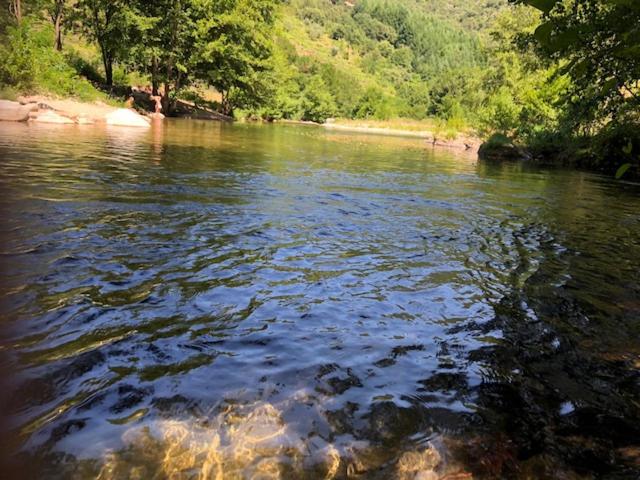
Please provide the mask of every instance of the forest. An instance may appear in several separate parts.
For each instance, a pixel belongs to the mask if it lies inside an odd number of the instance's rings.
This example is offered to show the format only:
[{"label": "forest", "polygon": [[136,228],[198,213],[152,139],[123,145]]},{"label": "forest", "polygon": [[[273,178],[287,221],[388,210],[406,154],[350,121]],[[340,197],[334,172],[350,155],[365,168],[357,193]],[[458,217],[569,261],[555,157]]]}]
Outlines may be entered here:
[{"label": "forest", "polygon": [[113,0],[44,0],[31,2],[4,0],[0,25],[0,85],[4,99],[30,92],[120,102],[131,86],[148,84],[163,97],[164,112],[171,113],[173,102],[180,97],[207,104],[224,114],[243,119],[325,121],[330,118],[391,120],[399,118],[431,121],[445,136],[471,130],[494,145],[526,145],[534,156],[622,173],[635,170],[640,143],[637,131],[640,102],[640,4],[633,0],[396,0],[162,0],[157,2]]}]

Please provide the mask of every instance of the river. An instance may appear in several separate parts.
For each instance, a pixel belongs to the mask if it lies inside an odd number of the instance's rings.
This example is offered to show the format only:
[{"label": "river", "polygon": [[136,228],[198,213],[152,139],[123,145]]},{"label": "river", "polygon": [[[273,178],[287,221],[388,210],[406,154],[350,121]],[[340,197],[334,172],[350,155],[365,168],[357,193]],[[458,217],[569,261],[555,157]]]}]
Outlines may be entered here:
[{"label": "river", "polygon": [[167,122],[150,130],[9,124],[0,127],[1,311],[0,349],[4,421],[3,450],[32,478],[416,479],[525,478],[640,478],[640,186],[585,172],[541,169],[523,164],[489,164],[465,153],[430,149],[420,140],[333,132],[307,126],[233,125],[182,120]]}]

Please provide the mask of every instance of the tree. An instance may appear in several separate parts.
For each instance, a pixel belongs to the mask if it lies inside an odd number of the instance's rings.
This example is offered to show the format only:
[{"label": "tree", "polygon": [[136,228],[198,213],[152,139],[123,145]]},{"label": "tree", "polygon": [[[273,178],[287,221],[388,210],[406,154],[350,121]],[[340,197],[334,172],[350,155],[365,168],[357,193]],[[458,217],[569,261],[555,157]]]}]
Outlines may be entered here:
[{"label": "tree", "polygon": [[190,65],[194,76],[217,89],[222,96],[222,109],[224,114],[232,116],[234,108],[255,106],[263,102],[263,98],[270,94],[269,73],[272,69],[271,61],[273,46],[271,36],[278,0],[193,0],[193,14],[195,19],[194,57]]},{"label": "tree", "polygon": [[333,98],[327,90],[326,85],[320,76],[314,75],[306,81],[306,84],[302,93],[302,100],[301,104],[302,112],[301,118],[304,120],[322,123],[334,115],[337,109]]},{"label": "tree", "polygon": [[97,43],[99,47],[105,72],[105,82],[108,87],[113,87],[113,67],[115,62],[124,58],[131,46],[130,37],[135,25],[136,16],[132,10],[131,3],[124,0],[79,0],[77,4],[77,16],[81,23],[81,27],[86,36]]},{"label": "tree", "polygon": [[10,13],[15,17],[18,24],[22,23],[22,7],[21,0],[10,0],[9,9]]},{"label": "tree", "polygon": [[62,49],[62,26],[67,7],[66,0],[49,0],[47,7],[48,12],[54,27],[54,48],[60,52]]},{"label": "tree", "polygon": [[188,85],[193,77],[190,66],[194,53],[194,38],[196,27],[195,23],[194,6],[195,2],[191,0],[159,0],[152,2],[144,0],[138,0],[134,18],[136,27],[131,31],[136,33],[137,37],[132,36],[130,60],[138,70],[150,74],[152,83],[153,94],[157,96],[160,83],[164,83],[163,106],[165,113],[171,113],[173,93]]},{"label": "tree", "polygon": [[535,42],[540,57],[564,64],[563,72],[571,77],[573,88],[567,98],[568,107],[575,122],[598,128],[609,121],[620,122],[632,115],[637,121],[637,114],[640,107],[640,12],[640,2],[634,0],[511,0],[535,7],[543,13],[543,21],[533,34],[526,37],[524,41]]}]

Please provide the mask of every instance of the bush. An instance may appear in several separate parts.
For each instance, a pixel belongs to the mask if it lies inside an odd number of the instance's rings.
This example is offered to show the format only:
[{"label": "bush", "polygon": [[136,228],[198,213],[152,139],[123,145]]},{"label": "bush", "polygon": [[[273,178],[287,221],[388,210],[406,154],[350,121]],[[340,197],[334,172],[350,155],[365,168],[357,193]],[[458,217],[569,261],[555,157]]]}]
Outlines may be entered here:
[{"label": "bush", "polygon": [[323,123],[329,118],[336,114],[337,108],[332,95],[327,90],[326,85],[320,76],[314,75],[309,80],[305,86],[303,92],[301,105],[302,107],[302,113],[301,117],[303,120],[312,121]]},{"label": "bush", "polygon": [[397,115],[398,111],[393,99],[377,88],[371,87],[365,91],[364,95],[359,99],[353,113],[353,118],[364,119],[371,118],[379,120],[387,120]]},{"label": "bush", "polygon": [[80,77],[75,69],[69,63],[65,55],[53,49],[53,27],[33,25],[26,19],[20,26],[10,27],[5,38],[0,43],[0,86],[4,89],[8,87],[15,91],[25,94],[48,94],[77,97],[81,100],[88,101],[106,98],[89,81]]},{"label": "bush", "polygon": [[32,88],[35,75],[36,75],[34,57],[36,48],[30,37],[30,29],[26,21],[21,26],[15,27],[9,27],[6,38],[0,44],[0,83],[3,87],[8,86],[12,87],[18,90],[28,89]]}]

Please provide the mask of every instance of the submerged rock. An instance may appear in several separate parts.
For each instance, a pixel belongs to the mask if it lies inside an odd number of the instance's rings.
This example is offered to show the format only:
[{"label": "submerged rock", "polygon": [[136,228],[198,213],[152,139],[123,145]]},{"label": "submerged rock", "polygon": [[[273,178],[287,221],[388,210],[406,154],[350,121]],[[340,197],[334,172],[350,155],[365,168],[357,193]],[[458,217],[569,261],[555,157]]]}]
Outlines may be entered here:
[{"label": "submerged rock", "polygon": [[422,451],[415,451],[405,452],[398,461],[396,467],[396,475],[399,480],[437,480],[440,476],[435,472],[441,462],[441,457],[438,451],[434,447],[429,447]]},{"label": "submerged rock", "polygon": [[15,122],[27,121],[30,113],[38,108],[36,104],[22,105],[17,102],[4,100],[0,100],[0,121],[17,121]]},{"label": "submerged rock", "polygon": [[119,126],[142,127],[146,128],[150,127],[150,123],[148,119],[131,110],[125,109],[119,109],[105,116],[106,125]]}]

